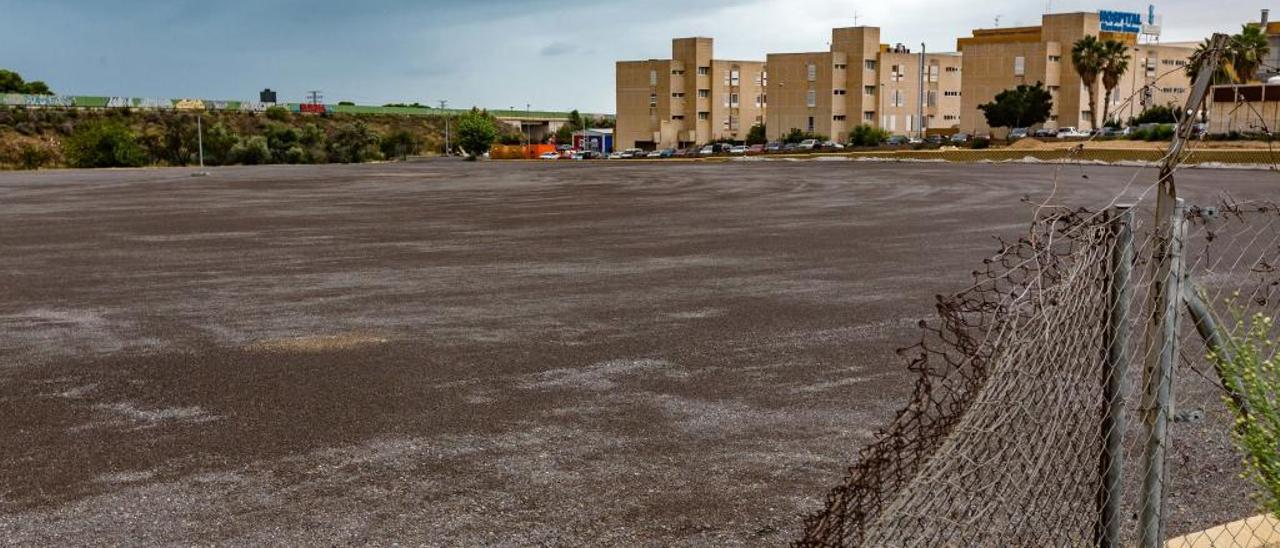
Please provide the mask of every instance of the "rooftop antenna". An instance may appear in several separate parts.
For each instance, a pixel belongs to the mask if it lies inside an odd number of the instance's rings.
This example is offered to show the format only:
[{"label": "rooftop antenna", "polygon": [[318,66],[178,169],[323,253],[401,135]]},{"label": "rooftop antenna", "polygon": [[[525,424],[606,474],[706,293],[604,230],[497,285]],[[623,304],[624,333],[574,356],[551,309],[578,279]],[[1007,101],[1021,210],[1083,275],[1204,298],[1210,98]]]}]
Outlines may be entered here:
[{"label": "rooftop antenna", "polygon": [[855,9],[854,16],[854,27],[859,26],[860,15],[858,11],[856,10]]},{"label": "rooftop antenna", "polygon": [[1000,20],[1002,16],[1000,15],[996,15],[995,17],[994,24],[996,28],[1000,28]]}]

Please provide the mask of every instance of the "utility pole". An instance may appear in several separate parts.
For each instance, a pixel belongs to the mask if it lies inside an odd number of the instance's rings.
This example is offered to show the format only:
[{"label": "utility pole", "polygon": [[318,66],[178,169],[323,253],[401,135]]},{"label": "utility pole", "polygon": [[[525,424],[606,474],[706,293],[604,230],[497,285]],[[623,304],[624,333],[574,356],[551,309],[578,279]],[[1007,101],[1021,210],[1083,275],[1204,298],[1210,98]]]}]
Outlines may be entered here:
[{"label": "utility pole", "polygon": [[199,167],[203,170],[205,166],[204,163],[203,140],[202,129],[202,116],[197,115],[198,143],[198,147]]},{"label": "utility pole", "polygon": [[308,92],[307,96],[308,98],[309,104],[321,104],[323,97],[320,90],[313,90]]},{"label": "utility pole", "polygon": [[1185,203],[1178,198],[1173,176],[1186,143],[1190,139],[1197,117],[1229,41],[1228,35],[1214,34],[1196,79],[1160,171],[1156,210],[1156,243],[1153,255],[1154,274],[1150,292],[1154,297],[1148,332],[1147,357],[1143,376],[1144,390],[1141,407],[1146,434],[1144,457],[1145,466],[1139,510],[1139,547],[1144,548],[1158,548],[1164,545],[1164,490],[1167,477],[1165,464],[1168,445],[1167,432],[1172,406],[1173,365],[1177,355],[1179,323],[1179,304],[1182,299],[1182,250],[1185,237]]},{"label": "utility pole", "polygon": [[925,103],[927,95],[926,88],[926,68],[927,59],[926,44],[922,41],[919,62],[920,67],[919,74],[918,120],[919,127],[920,129],[918,135],[920,139],[924,139],[925,127]]},{"label": "utility pole", "polygon": [[450,148],[449,120],[447,112],[443,112],[447,106],[447,100],[439,100],[440,108],[445,121],[445,155],[450,156]]}]

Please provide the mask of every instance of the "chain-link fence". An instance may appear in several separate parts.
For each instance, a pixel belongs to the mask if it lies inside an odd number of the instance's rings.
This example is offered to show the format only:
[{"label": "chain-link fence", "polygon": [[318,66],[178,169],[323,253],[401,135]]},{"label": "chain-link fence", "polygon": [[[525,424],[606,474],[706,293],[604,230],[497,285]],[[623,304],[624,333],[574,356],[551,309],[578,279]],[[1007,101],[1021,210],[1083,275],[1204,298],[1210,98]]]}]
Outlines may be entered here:
[{"label": "chain-link fence", "polygon": [[1178,535],[1168,546],[1261,546],[1280,541],[1274,521],[1261,516],[1230,438],[1234,420],[1222,402],[1230,395],[1208,352],[1234,335],[1230,308],[1276,315],[1280,288],[1280,212],[1269,204],[1224,203],[1205,207],[1177,207],[1173,226],[1157,226],[1149,203],[1097,212],[1056,210],[1043,214],[1026,237],[1003,246],[976,274],[972,288],[938,303],[938,320],[923,324],[925,338],[907,351],[919,375],[911,401],[873,444],[865,449],[844,482],[829,493],[824,510],[808,518],[800,546],[979,546],[1156,545]]}]

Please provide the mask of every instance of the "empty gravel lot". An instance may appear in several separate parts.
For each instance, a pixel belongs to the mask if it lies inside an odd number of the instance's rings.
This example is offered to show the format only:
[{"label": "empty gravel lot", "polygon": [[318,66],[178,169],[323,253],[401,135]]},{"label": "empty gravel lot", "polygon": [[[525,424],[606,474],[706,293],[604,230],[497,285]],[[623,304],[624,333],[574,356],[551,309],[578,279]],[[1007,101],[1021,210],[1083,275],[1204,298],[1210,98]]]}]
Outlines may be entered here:
[{"label": "empty gravel lot", "polygon": [[[901,404],[911,380],[893,349],[915,342],[917,321],[930,313],[934,295],[959,290],[1000,235],[1017,237],[1033,213],[1020,199],[1047,197],[1059,173],[1058,204],[1102,206],[1139,172],[1133,168],[813,162],[649,163],[467,163],[442,160],[388,165],[222,168],[198,179],[179,169],[0,173],[0,540],[23,544],[154,544],[699,545],[783,545],[872,434]],[[1208,170],[1183,172],[1179,183],[1194,200],[1225,190],[1242,199],[1276,195],[1273,173]],[[1203,481],[1235,481],[1229,468]]]}]

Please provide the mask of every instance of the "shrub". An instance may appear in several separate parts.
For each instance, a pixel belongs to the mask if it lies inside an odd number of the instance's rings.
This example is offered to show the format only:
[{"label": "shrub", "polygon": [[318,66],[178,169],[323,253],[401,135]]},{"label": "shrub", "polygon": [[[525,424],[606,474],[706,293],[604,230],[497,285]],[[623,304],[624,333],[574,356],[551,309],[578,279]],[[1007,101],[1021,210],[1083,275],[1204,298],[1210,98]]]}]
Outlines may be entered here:
[{"label": "shrub", "polygon": [[287,108],[280,106],[272,106],[267,109],[265,113],[266,117],[270,120],[280,122],[284,122],[288,120],[290,113]]},{"label": "shrub", "polygon": [[1221,370],[1223,384],[1229,394],[1223,399],[1235,418],[1234,440],[1244,459],[1248,469],[1247,475],[1259,488],[1261,502],[1268,512],[1280,518],[1280,452],[1275,448],[1280,447],[1280,361],[1275,342],[1271,339],[1274,328],[1273,319],[1258,313],[1245,322],[1243,310],[1232,306],[1237,323],[1228,343],[1229,356],[1218,352],[1211,353],[1210,358]]},{"label": "shrub", "polygon": [[849,136],[849,144],[852,146],[878,146],[889,138],[888,131],[866,124],[861,124],[852,129]]},{"label": "shrub", "polygon": [[983,137],[978,137],[973,139],[971,146],[972,149],[986,149],[990,147],[991,142],[989,138]]},{"label": "shrub", "polygon": [[147,154],[139,145],[133,133],[121,123],[110,121],[99,121],[80,126],[76,132],[63,141],[64,154],[70,166],[86,168],[107,167],[136,167],[144,165],[147,161]]},{"label": "shrub", "polygon": [[1156,105],[1146,109],[1130,121],[1130,125],[1138,125],[1151,123],[1168,124],[1173,124],[1177,122],[1176,111],[1172,106],[1166,106]]},{"label": "shrub", "polygon": [[206,164],[213,165],[225,165],[233,162],[232,151],[237,142],[238,138],[227,129],[220,121],[206,130],[203,137]]},{"label": "shrub", "polygon": [[45,148],[29,143],[25,143],[19,146],[17,157],[17,163],[21,169],[30,170],[36,170],[50,163],[52,159],[52,154]]},{"label": "shrub", "polygon": [[417,154],[420,150],[421,144],[414,134],[406,130],[401,129],[393,132],[381,141],[381,150],[385,158],[397,158],[404,159],[413,154]]},{"label": "shrub", "polygon": [[330,161],[341,163],[358,163],[382,158],[378,148],[379,136],[375,133],[362,121],[357,122],[340,127],[329,140],[328,147]]},{"label": "shrub", "polygon": [[826,141],[827,137],[819,134],[800,130],[799,128],[794,128],[782,137],[782,142],[787,143],[799,143],[803,141],[811,139],[821,141]]},{"label": "shrub", "polygon": [[246,139],[242,139],[235,145],[231,148],[230,153],[233,162],[248,165],[257,165],[267,163],[271,160],[271,153],[266,138],[262,136],[253,136]]}]

